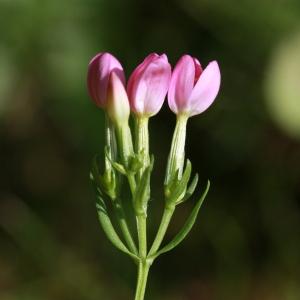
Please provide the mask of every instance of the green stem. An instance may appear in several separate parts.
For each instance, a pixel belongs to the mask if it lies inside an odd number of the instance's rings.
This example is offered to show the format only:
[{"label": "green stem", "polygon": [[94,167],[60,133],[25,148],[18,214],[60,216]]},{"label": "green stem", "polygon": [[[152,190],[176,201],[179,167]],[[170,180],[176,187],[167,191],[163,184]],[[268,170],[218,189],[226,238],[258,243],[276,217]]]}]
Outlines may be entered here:
[{"label": "green stem", "polygon": [[168,161],[165,180],[165,185],[168,184],[173,175],[175,174],[178,169],[178,174],[179,178],[181,177],[184,164],[185,152],[186,129],[187,121],[189,116],[182,114],[179,115],[177,115],[176,126],[173,135],[171,147],[168,159]]},{"label": "green stem", "polygon": [[127,177],[130,189],[132,196],[133,197],[135,192],[136,186],[136,182],[134,174],[129,174],[131,173],[127,174]]},{"label": "green stem", "polygon": [[159,248],[161,244],[166,233],[167,229],[169,225],[175,209],[175,206],[166,206],[164,210],[163,216],[161,222],[156,236],[152,246],[149,252],[148,256],[149,258],[153,255],[155,255]]},{"label": "green stem", "polygon": [[138,276],[136,289],[135,300],[144,300],[145,293],[148,276],[149,273],[150,265],[147,261],[142,261],[142,259],[139,263],[138,268]]},{"label": "green stem", "polygon": [[146,216],[144,215],[138,215],[137,218],[138,240],[139,238],[139,255],[141,259],[146,259],[147,253],[147,227]]}]

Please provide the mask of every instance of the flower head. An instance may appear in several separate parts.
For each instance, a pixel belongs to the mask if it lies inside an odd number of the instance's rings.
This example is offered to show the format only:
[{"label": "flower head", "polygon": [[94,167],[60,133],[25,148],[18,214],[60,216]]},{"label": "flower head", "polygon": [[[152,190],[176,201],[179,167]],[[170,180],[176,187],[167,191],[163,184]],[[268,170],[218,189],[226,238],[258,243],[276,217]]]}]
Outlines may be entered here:
[{"label": "flower head", "polygon": [[203,70],[198,60],[188,55],[183,55],[176,65],[172,75],[168,95],[168,103],[171,110],[177,114],[186,114],[189,116],[193,116],[201,113],[207,109],[214,101],[218,93],[220,85],[220,77],[221,79],[218,63],[215,61],[210,62],[207,67]]},{"label": "flower head", "polygon": [[153,53],[146,57],[144,61],[134,70],[129,79],[127,89],[131,109],[136,115],[149,117],[158,113],[162,106],[167,93],[171,76],[171,67],[165,54],[160,55]]},{"label": "flower head", "polygon": [[89,64],[87,77],[87,81],[88,91],[90,96],[95,103],[101,108],[105,108],[107,103],[107,97],[109,81],[110,76],[113,71],[121,82],[125,85],[125,78],[124,74],[123,69],[119,61],[112,55],[108,53],[104,52],[105,53],[100,53],[93,57]]}]

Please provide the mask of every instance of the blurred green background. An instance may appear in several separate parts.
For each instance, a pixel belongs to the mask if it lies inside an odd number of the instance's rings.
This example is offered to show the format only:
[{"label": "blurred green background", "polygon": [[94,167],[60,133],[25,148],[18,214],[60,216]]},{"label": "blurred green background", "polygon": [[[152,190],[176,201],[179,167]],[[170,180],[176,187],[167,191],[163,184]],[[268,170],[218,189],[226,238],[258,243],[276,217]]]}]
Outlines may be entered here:
[{"label": "blurred green background", "polygon": [[[97,52],[108,51],[117,56],[123,64],[128,75],[149,52],[167,53],[173,66],[182,54],[188,53],[198,58],[204,66],[212,59],[218,60],[222,74],[221,92],[213,106],[204,114],[189,120],[187,154],[200,174],[202,189],[207,178],[211,179],[212,187],[195,227],[183,244],[157,261],[152,268],[146,300],[300,300],[300,2],[296,0],[173,0],[150,1],[126,0],[0,0],[0,273],[0,300],[123,300],[133,299],[136,271],[130,260],[112,247],[105,237],[98,223],[94,204],[95,198],[89,179],[89,170],[92,157],[103,150],[103,113],[89,100],[86,90],[86,74],[88,61]],[[156,157],[156,175],[152,187],[154,196],[150,204],[152,222],[149,231],[153,235],[158,225],[163,204],[161,199],[163,173],[175,120],[165,104],[163,111],[151,121],[151,148]],[[178,209],[168,235],[170,239],[182,223],[192,205],[190,201]]]}]

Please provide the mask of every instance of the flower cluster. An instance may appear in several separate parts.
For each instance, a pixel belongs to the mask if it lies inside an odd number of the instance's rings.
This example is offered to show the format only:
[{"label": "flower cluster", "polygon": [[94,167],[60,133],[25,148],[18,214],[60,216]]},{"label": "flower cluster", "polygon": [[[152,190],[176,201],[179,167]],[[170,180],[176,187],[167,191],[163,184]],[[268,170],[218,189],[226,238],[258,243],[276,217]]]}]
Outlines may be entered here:
[{"label": "flower cluster", "polygon": [[[174,248],[184,239],[191,229],[210,186],[209,180],[204,192],[195,205],[190,215],[180,231],[169,243],[162,247],[162,243],[176,206],[186,201],[194,194],[198,181],[197,173],[191,180],[192,166],[190,161],[185,159],[186,124],[189,118],[205,111],[214,101],[218,93],[220,85],[220,71],[216,61],[210,62],[204,70],[197,59],[187,55],[182,56],[172,71],[166,55],[160,55],[153,53],[146,57],[142,63],[136,67],[129,78],[127,85],[122,65],[115,57],[108,53],[100,53],[91,60],[88,70],[87,82],[89,95],[96,104],[105,111],[106,119],[106,137],[104,166],[95,157],[91,173],[91,178],[96,188],[97,196],[97,208],[100,223],[109,240],[119,249],[134,259],[138,266],[138,279],[135,300],[143,300],[149,268],[155,259],[160,255]],[[177,119],[167,163],[164,184],[164,192],[165,208],[159,228],[149,250],[147,238],[147,213],[148,205],[151,195],[150,183],[154,160],[154,156],[150,155],[148,125],[149,118],[156,115],[160,110],[167,95],[169,108],[176,114]],[[130,229],[123,203],[124,198],[123,187],[127,181],[130,192],[133,212],[136,220],[137,238]],[[116,231],[106,206],[106,201],[111,201],[110,207],[114,210],[119,224],[120,232]],[[132,112],[135,127],[132,131],[128,120]]]},{"label": "flower cluster", "polygon": [[130,109],[137,117],[150,117],[158,113],[162,106],[165,98],[168,92],[168,103],[171,110],[176,114],[184,114],[188,116],[199,114],[206,110],[212,103],[216,97],[220,86],[220,70],[216,61],[210,62],[207,67],[203,70],[198,60],[188,55],[181,56],[172,73],[171,67],[165,54],[159,55],[155,53],[148,55],[140,65],[138,65],[129,78],[127,86],[125,86],[125,75],[121,64],[115,57],[108,53],[99,53],[91,61],[89,65],[87,83],[90,96],[99,107],[106,109],[111,119],[119,123],[129,117]]}]

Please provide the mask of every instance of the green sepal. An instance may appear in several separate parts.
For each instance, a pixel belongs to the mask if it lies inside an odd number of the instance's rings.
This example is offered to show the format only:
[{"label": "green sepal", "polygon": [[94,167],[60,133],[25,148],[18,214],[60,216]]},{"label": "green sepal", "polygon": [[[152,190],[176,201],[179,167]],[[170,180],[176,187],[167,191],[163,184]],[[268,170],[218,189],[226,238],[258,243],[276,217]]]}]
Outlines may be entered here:
[{"label": "green sepal", "polygon": [[92,162],[92,166],[90,176],[91,180],[95,183],[98,188],[106,194],[112,199],[116,199],[116,178],[114,173],[112,169],[105,170],[103,175],[101,175],[99,170],[98,155],[96,155],[93,160]]},{"label": "green sepal", "polygon": [[191,161],[187,160],[185,169],[181,179],[176,179],[171,182],[169,198],[168,196],[167,200],[167,204],[172,203],[174,203],[179,204],[185,195],[187,188],[188,183],[191,175],[192,168]]},{"label": "green sepal", "polygon": [[153,167],[154,161],[154,157],[152,154],[150,164],[144,171],[136,189],[133,200],[136,215],[142,215],[146,216],[147,214],[147,206],[150,195],[150,178]]},{"label": "green sepal", "polygon": [[177,204],[182,203],[188,200],[193,194],[197,186],[198,181],[199,177],[198,174],[196,174],[193,179],[189,186],[188,187],[183,198],[178,202],[177,203]]},{"label": "green sepal", "polygon": [[128,174],[127,173],[126,170],[123,165],[113,161],[112,160],[109,154],[109,149],[106,145],[105,150],[105,155],[106,159],[108,159],[114,169],[120,173],[124,175]]},{"label": "green sepal", "polygon": [[100,223],[107,237],[116,248],[132,257],[134,260],[138,261],[139,258],[134,254],[129,251],[128,249],[121,240],[115,230],[108,215],[107,209],[103,198],[100,191],[98,189],[97,191],[97,197],[96,206]]},{"label": "green sepal", "polygon": [[187,220],[186,221],[182,228],[179,232],[173,239],[171,242],[170,242],[150,258],[154,259],[158,257],[158,256],[171,250],[181,243],[190,231],[192,228],[196,220],[198,213],[205,198],[209,190],[210,185],[210,181],[208,181],[207,184],[206,188],[204,192],[196,204]]},{"label": "green sepal", "polygon": [[123,165],[116,162],[112,162],[112,165],[114,169],[123,175],[126,175],[127,173]]},{"label": "green sepal", "polygon": [[177,170],[174,175],[175,176],[172,176],[169,180],[168,184],[165,184],[165,190],[164,188],[165,197],[166,199],[170,198],[172,191],[176,186],[179,182],[178,178],[179,174],[179,170]]}]

